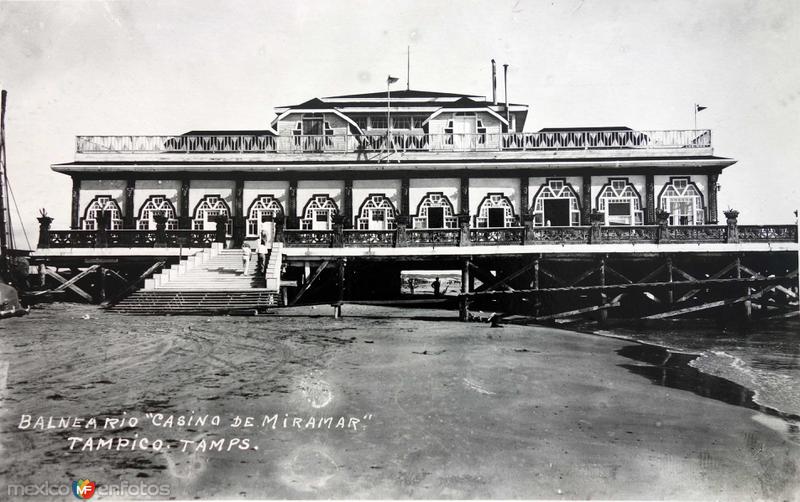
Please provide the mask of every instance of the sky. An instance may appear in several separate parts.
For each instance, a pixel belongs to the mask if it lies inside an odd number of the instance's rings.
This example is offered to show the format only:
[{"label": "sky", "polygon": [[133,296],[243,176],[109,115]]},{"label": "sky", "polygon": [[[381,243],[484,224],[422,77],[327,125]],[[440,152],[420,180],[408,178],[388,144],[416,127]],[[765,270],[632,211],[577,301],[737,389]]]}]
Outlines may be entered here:
[{"label": "sky", "polygon": [[50,164],[73,161],[76,134],[176,134],[195,129],[260,129],[270,124],[275,106],[295,104],[314,97],[384,90],[387,73],[405,80],[407,46],[411,52],[411,88],[491,96],[491,58],[509,65],[509,100],[530,105],[526,128],[622,125],[642,129],[692,129],[694,102],[709,107],[698,115],[698,128],[712,128],[715,155],[739,160],[720,176],[719,209],[738,208],[740,223],[793,223],[800,198],[800,3],[795,0],[653,0],[329,1],[108,1],[12,2],[0,0],[0,85],[10,93],[6,121],[8,172],[31,244],[36,244],[39,207],[55,217],[54,228],[69,228],[70,178],[50,171]]}]

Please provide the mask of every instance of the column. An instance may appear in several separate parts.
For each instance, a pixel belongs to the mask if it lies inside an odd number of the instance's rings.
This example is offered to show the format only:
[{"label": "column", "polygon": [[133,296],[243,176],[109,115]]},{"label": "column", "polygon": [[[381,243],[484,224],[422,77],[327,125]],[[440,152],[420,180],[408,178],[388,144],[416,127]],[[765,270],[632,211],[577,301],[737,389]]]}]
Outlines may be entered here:
[{"label": "column", "polygon": [[524,225],[525,218],[529,213],[530,208],[529,205],[529,176],[522,176],[519,181],[520,185],[519,189],[520,197],[520,204],[521,206],[519,212],[521,221]]},{"label": "column", "polygon": [[81,228],[81,179],[73,175],[72,180],[72,229],[76,230]]},{"label": "column", "polygon": [[353,180],[349,178],[344,180],[343,208],[344,224],[344,228],[352,228],[353,220],[353,203],[352,194]]},{"label": "column", "polygon": [[656,210],[655,193],[654,175],[650,174],[646,174],[645,191],[645,210],[644,214],[645,218],[645,224],[650,225],[656,224]]},{"label": "column", "polygon": [[236,249],[241,246],[246,234],[245,229],[245,222],[243,200],[244,180],[240,178],[235,180],[235,184],[233,206],[233,245]]},{"label": "column", "polygon": [[590,225],[590,216],[592,211],[591,190],[592,179],[591,175],[584,175],[582,178],[582,192],[581,199],[582,197],[581,225]]},{"label": "column", "polygon": [[179,228],[186,229],[191,229],[191,217],[189,205],[190,179],[181,179],[181,187],[179,197]]},{"label": "column", "polygon": [[460,179],[460,213],[466,215],[470,214],[469,187],[469,177],[463,175]]},{"label": "column", "polygon": [[404,176],[401,180],[401,190],[400,205],[399,212],[406,215],[410,218],[412,214],[412,209],[410,206],[410,178]]},{"label": "column", "polygon": [[466,296],[462,296],[468,292],[468,288],[470,283],[470,278],[469,261],[465,259],[462,263],[461,280],[461,284],[460,291],[462,295],[459,299],[459,320],[464,322],[469,320],[469,302]]},{"label": "column", "polygon": [[298,183],[296,179],[292,179],[289,183],[289,187],[287,199],[287,221],[286,228],[291,229],[298,228],[297,209],[297,191]]},{"label": "column", "polygon": [[131,229],[135,228],[135,210],[134,205],[135,183],[135,179],[131,178],[126,179],[126,184],[124,194],[125,195],[123,207],[123,228],[127,229]]},{"label": "column", "polygon": [[717,188],[719,173],[707,174],[707,190],[708,194],[707,223],[712,224],[718,224],[718,211]]}]

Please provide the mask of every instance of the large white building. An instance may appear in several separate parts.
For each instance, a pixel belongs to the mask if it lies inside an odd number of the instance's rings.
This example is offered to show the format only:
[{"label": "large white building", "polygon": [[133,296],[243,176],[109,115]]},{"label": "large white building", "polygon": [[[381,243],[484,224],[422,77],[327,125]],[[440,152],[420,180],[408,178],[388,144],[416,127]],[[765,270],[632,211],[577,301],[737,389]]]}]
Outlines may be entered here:
[{"label": "large white building", "polygon": [[659,208],[669,213],[668,224],[686,226],[718,223],[717,184],[721,171],[736,161],[714,155],[709,130],[644,131],[621,127],[591,127],[526,131],[527,105],[497,103],[476,95],[408,90],[315,98],[297,105],[276,107],[276,117],[260,131],[194,131],[174,136],[78,136],[75,161],[51,166],[73,179],[71,228],[96,229],[98,211],[110,212],[109,229],[155,230],[157,213],[166,216],[166,229],[214,230],[223,215],[230,246],[258,236],[267,215],[285,223],[287,229],[330,230],[338,214],[344,227],[359,230],[392,230],[400,221],[412,229],[451,229],[467,222],[471,228],[568,227],[588,225],[593,209],[601,213],[604,226],[654,225]]}]

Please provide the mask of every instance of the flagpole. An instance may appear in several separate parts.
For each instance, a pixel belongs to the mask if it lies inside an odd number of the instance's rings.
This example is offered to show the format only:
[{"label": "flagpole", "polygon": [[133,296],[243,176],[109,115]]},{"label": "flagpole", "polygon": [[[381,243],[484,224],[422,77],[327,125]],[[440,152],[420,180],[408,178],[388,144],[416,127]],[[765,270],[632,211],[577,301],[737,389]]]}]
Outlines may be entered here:
[{"label": "flagpole", "polygon": [[697,129],[697,103],[694,103],[694,131],[698,130]]},{"label": "flagpole", "polygon": [[387,158],[387,162],[389,157],[391,138],[391,117],[390,106],[391,108],[390,99],[390,94],[391,76],[387,76],[387,135],[386,133],[387,140],[386,144]]}]

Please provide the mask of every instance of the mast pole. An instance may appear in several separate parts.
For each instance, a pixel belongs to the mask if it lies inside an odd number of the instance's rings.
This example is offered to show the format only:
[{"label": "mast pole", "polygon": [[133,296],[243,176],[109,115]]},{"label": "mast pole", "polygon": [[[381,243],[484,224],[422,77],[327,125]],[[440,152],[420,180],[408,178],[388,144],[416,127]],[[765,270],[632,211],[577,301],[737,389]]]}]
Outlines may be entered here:
[{"label": "mast pole", "polygon": [[6,159],[5,136],[5,117],[7,97],[7,91],[3,89],[0,93],[0,269],[0,273],[6,275],[8,262],[7,257],[7,232],[6,209],[6,198],[7,194],[6,183],[7,179],[6,174]]},{"label": "mast pole", "polygon": [[407,91],[410,90],[410,46],[411,45],[407,46]]}]

